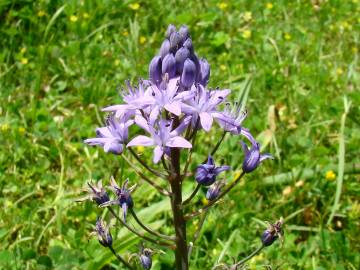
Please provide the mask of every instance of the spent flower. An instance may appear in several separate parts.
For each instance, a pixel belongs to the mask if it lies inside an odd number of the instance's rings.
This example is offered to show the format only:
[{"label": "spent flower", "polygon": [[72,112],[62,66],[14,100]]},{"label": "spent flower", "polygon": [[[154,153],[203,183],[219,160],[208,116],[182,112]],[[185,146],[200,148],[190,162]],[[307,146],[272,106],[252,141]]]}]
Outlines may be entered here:
[{"label": "spent flower", "polygon": [[261,240],[264,246],[269,246],[273,244],[273,242],[279,238],[282,238],[284,233],[282,227],[283,223],[284,223],[283,219],[281,219],[274,224],[269,223],[269,224],[268,228],[264,231],[261,237]]},{"label": "spent flower", "polygon": [[109,230],[109,226],[100,218],[98,218],[96,222],[96,225],[94,231],[90,234],[92,235],[96,235],[98,239],[99,243],[105,247],[109,247],[112,246],[112,242],[113,242],[111,234]]}]

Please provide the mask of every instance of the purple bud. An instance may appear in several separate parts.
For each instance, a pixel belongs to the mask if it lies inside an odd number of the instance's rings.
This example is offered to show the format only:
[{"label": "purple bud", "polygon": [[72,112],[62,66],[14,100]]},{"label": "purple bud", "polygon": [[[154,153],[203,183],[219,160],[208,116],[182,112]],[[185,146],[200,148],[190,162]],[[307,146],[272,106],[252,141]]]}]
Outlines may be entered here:
[{"label": "purple bud", "polygon": [[215,183],[209,187],[208,191],[207,189],[206,198],[207,200],[211,201],[216,199],[220,193],[220,191],[221,189],[224,184],[221,182],[217,182]]},{"label": "purple bud", "polygon": [[164,59],[162,65],[162,74],[164,74],[168,73],[169,79],[173,78],[175,75],[176,70],[175,57],[171,54],[167,54]]},{"label": "purple bud", "polygon": [[199,78],[200,69],[200,65],[198,57],[194,54],[191,54],[190,57],[190,61],[191,59],[194,63],[196,67],[196,81],[200,81],[199,80],[198,76]]},{"label": "purple bud", "polygon": [[169,53],[170,49],[170,41],[167,39],[165,39],[162,44],[160,50],[160,55],[162,60],[163,60],[165,56]]},{"label": "purple bud", "polygon": [[183,47],[177,51],[175,55],[176,67],[177,73],[180,74],[182,73],[183,68],[185,60],[189,57],[190,53],[188,49]]},{"label": "purple bud", "polygon": [[109,229],[106,225],[105,222],[98,218],[96,223],[95,230],[96,235],[97,233],[99,243],[105,247],[109,247],[112,246],[112,237],[110,233]]},{"label": "purple bud", "polygon": [[200,62],[200,70],[199,79],[199,83],[205,86],[206,86],[209,80],[210,74],[210,67],[206,59],[201,59]]},{"label": "purple bud", "polygon": [[143,269],[148,270],[150,270],[152,266],[152,264],[151,251],[148,249],[144,249],[142,253],[140,255],[140,261],[143,268]]},{"label": "purple bud", "polygon": [[262,161],[269,158],[274,158],[269,154],[260,154],[260,147],[259,143],[257,143],[253,144],[252,148],[250,150],[248,147],[245,143],[241,141],[242,147],[245,154],[245,157],[242,166],[242,168],[245,173],[249,173],[253,171],[259,166]]},{"label": "purple bud", "polygon": [[179,33],[181,37],[182,42],[183,42],[188,39],[190,35],[189,32],[188,28],[184,25],[180,27],[179,32]]},{"label": "purple bud", "polygon": [[184,63],[184,65],[181,77],[181,84],[186,87],[189,88],[191,87],[195,80],[196,74],[196,68],[194,62],[189,59],[186,59]]},{"label": "purple bud", "polygon": [[170,51],[173,53],[175,53],[178,49],[181,45],[182,47],[182,40],[180,34],[177,32],[173,32],[170,37]]},{"label": "purple bud", "polygon": [[161,72],[162,64],[161,57],[159,56],[155,56],[152,60],[149,66],[149,77],[152,82],[156,84],[158,84],[160,81],[161,83],[162,76]]},{"label": "purple bud", "polygon": [[223,171],[228,170],[231,168],[228,166],[224,166],[216,167],[213,159],[209,154],[207,164],[202,164],[197,167],[195,178],[198,183],[201,184],[205,186],[209,186],[213,184],[216,180],[217,175]]},{"label": "purple bud", "polygon": [[176,32],[176,27],[174,25],[170,24],[167,29],[166,33],[166,37],[169,38],[170,38],[171,34],[174,32]]},{"label": "purple bud", "polygon": [[183,46],[189,50],[192,55],[194,51],[193,49],[193,46],[191,38],[189,38],[184,42]]},{"label": "purple bud", "polygon": [[284,233],[282,229],[283,221],[281,218],[279,221],[278,221],[274,224],[269,224],[269,226],[263,233],[261,237],[261,240],[264,246],[268,246],[272,245],[274,241],[283,236]]}]

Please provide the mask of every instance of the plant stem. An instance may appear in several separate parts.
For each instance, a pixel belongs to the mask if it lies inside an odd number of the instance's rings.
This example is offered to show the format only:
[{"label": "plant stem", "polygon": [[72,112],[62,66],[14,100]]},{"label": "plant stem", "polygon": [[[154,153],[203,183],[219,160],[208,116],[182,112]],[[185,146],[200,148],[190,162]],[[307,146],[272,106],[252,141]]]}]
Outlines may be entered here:
[{"label": "plant stem", "polygon": [[174,249],[174,246],[171,244],[167,242],[162,241],[153,239],[149,237],[148,237],[132,228],[120,218],[110,206],[108,206],[109,211],[110,211],[115,218],[124,226],[130,231],[136,235],[141,238],[157,245],[162,246],[169,248]]},{"label": "plant stem", "polygon": [[223,192],[219,194],[219,195],[216,199],[209,202],[209,204],[198,210],[190,214],[185,216],[185,219],[188,220],[194,217],[199,215],[208,209],[212,206],[228,193],[241,179],[245,174],[245,172],[242,172],[233,182],[229,184]]},{"label": "plant stem", "polygon": [[182,204],[182,205],[186,205],[191,202],[192,198],[195,197],[195,196],[199,190],[201,186],[202,185],[198,184],[195,189],[192,193]]},{"label": "plant stem", "polygon": [[253,252],[245,258],[238,262],[234,265],[236,270],[237,268],[237,267],[242,265],[256,255],[266,246],[262,245],[259,247]]},{"label": "plant stem", "polygon": [[166,240],[173,241],[175,240],[175,238],[170,236],[164,235],[152,230],[153,229],[148,228],[147,226],[143,224],[137,216],[133,208],[130,208],[130,212],[134,218],[137,223],[146,231],[155,236],[158,237],[162,238]]},{"label": "plant stem", "polygon": [[109,248],[119,261],[124,264],[127,268],[133,270],[134,268],[123,258],[118,254],[116,252],[111,245],[110,247],[109,245]]},{"label": "plant stem", "polygon": [[[186,223],[183,212],[182,207],[182,179],[180,171],[180,148],[171,148],[170,157],[171,155],[171,167],[172,173],[169,178],[172,192],[171,199],[171,204],[173,215],[175,231],[176,235],[175,264],[175,268],[178,270],[188,270],[188,256],[186,234]],[[176,125],[179,123],[175,123],[175,127]]]},{"label": "plant stem", "polygon": [[166,175],[165,177],[164,175],[149,167],[145,162],[145,161],[140,158],[134,151],[130,146],[129,148],[127,148],[130,152],[141,165],[150,172],[156,176],[157,176],[163,179],[166,179]]},{"label": "plant stem", "polygon": [[156,189],[162,194],[166,196],[169,196],[170,194],[170,192],[164,188],[160,186],[151,180],[147,177],[134,166],[128,158],[124,155],[120,156],[131,166],[137,175],[138,175],[145,181],[151,185]]}]

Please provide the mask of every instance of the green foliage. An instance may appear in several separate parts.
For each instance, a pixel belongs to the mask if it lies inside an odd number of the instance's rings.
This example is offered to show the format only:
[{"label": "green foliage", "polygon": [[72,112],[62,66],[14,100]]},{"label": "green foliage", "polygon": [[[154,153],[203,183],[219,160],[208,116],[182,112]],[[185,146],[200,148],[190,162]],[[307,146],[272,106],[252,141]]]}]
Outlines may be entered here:
[{"label": "green foliage", "polygon": [[[102,123],[101,107],[121,101],[116,90],[128,77],[133,81],[147,76],[147,65],[159,46],[168,23],[187,24],[190,28],[197,51],[209,61],[213,70],[210,85],[233,89],[232,100],[241,98],[249,112],[249,117],[245,124],[260,140],[264,149],[276,157],[275,162],[267,162],[241,182],[238,187],[210,212],[192,256],[191,269],[210,269],[218,262],[232,263],[232,258],[242,259],[257,247],[265,220],[274,221],[282,215],[286,220],[284,245],[274,244],[249,262],[251,269],[261,269],[268,264],[281,269],[357,269],[360,264],[359,250],[360,206],[359,198],[360,84],[359,61],[360,5],[358,1],[224,1],[103,1],[3,1],[0,5],[0,140],[0,202],[2,206],[0,225],[0,269],[121,269],[113,255],[88,236],[99,210],[90,203],[76,204],[73,199],[80,197],[80,190],[89,179],[108,181],[111,174],[120,179],[127,177],[140,184],[134,195],[136,213],[151,227],[171,235],[170,204],[136,176],[119,158],[104,154],[101,149],[85,147],[82,140],[94,136],[94,128]],[[238,170],[242,159],[238,138],[227,137],[216,158]],[[111,231],[117,240],[114,247],[119,253],[127,255],[137,251],[138,239],[116,226]],[[200,138],[192,168],[202,161],[219,134],[211,134]],[[154,269],[171,269],[172,253],[154,255]],[[352,104],[342,124],[344,95]],[[202,206],[204,194],[202,190],[193,208]],[[196,184],[190,180],[185,183],[187,195]],[[189,221],[190,238],[198,221]],[[337,176],[338,167],[343,175],[334,181],[330,169]],[[233,173],[225,173],[228,180],[233,178]],[[143,155],[151,155],[146,149]]]}]

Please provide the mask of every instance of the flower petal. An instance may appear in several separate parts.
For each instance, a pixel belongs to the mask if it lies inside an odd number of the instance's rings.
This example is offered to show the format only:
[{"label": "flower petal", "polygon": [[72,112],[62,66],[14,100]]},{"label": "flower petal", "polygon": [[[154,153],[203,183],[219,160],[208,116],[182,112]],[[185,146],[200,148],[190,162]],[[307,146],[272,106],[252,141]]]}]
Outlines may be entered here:
[{"label": "flower petal", "polygon": [[166,104],[164,107],[166,110],[172,113],[177,116],[179,116],[181,113],[181,103],[176,101],[173,102],[169,104]]},{"label": "flower petal", "polygon": [[154,149],[154,154],[153,161],[155,164],[159,162],[164,153],[164,152],[161,146],[156,146]]},{"label": "flower petal", "polygon": [[154,145],[154,141],[153,139],[143,135],[139,135],[131,140],[127,145],[127,147],[134,146],[150,146]]},{"label": "flower petal", "polygon": [[182,137],[178,136],[176,136],[171,138],[167,141],[166,146],[171,147],[186,148],[190,148],[192,147],[191,143]]},{"label": "flower petal", "polygon": [[267,159],[274,159],[274,158],[271,154],[267,153],[263,153],[265,154],[261,154],[260,157],[260,162],[261,162]]},{"label": "flower petal", "polygon": [[211,128],[213,122],[213,118],[212,117],[209,113],[206,112],[202,112],[199,114],[200,118],[200,122],[202,126],[205,131],[209,131]]}]

